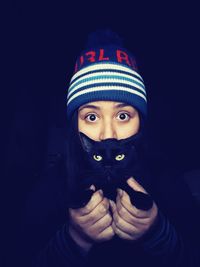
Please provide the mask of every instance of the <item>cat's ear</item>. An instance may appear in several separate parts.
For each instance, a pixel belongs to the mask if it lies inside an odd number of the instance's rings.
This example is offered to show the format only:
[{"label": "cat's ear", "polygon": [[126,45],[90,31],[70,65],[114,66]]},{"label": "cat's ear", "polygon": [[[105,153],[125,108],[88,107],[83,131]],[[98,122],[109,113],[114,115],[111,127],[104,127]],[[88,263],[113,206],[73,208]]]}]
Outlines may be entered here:
[{"label": "cat's ear", "polygon": [[81,132],[79,132],[81,143],[83,148],[86,152],[90,152],[92,149],[95,142],[95,141],[91,139],[86,135]]},{"label": "cat's ear", "polygon": [[129,146],[127,147],[133,146],[140,143],[142,139],[142,135],[141,132],[136,133],[138,134],[132,135],[132,136],[125,139],[121,139],[120,141],[122,145]]}]

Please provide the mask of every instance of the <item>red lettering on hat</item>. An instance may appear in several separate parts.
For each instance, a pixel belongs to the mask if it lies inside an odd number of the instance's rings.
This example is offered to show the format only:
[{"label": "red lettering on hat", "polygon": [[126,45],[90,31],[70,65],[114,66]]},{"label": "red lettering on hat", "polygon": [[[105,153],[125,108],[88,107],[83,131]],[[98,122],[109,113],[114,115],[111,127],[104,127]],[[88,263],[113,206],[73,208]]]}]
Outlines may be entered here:
[{"label": "red lettering on hat", "polygon": [[78,63],[76,61],[74,72],[75,74],[78,70]]},{"label": "red lettering on hat", "polygon": [[105,60],[109,60],[109,57],[104,57],[104,52],[105,50],[104,49],[100,49],[99,60],[103,60],[101,61]]},{"label": "red lettering on hat", "polygon": [[84,62],[84,57],[82,55],[80,58],[80,64],[81,66]]},{"label": "red lettering on hat", "polygon": [[118,62],[122,63],[120,62],[125,61],[127,65],[128,64],[130,67],[131,65],[131,64],[129,60],[129,58],[127,54],[128,53],[123,52],[125,51],[117,50],[116,53]]},{"label": "red lettering on hat", "polygon": [[135,59],[131,57],[130,59],[131,63],[133,69],[137,71],[138,70],[137,66],[136,61]]},{"label": "red lettering on hat", "polygon": [[77,72],[80,67],[84,62],[84,58],[85,57],[81,56],[80,57],[76,62],[74,72]]},{"label": "red lettering on hat", "polygon": [[[91,62],[95,62],[96,61],[95,56],[96,56],[96,52],[94,51],[90,51],[85,54],[87,56],[87,60]],[[88,56],[89,56],[89,57],[88,58]]]}]

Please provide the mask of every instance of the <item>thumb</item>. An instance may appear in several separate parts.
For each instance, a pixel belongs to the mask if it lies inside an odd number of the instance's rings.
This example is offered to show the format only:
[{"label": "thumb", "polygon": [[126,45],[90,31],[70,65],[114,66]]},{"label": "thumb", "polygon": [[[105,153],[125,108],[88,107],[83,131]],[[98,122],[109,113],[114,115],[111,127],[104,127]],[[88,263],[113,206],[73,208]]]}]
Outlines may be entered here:
[{"label": "thumb", "polygon": [[136,191],[142,192],[147,194],[146,190],[132,177],[127,180],[127,184],[133,189]]}]

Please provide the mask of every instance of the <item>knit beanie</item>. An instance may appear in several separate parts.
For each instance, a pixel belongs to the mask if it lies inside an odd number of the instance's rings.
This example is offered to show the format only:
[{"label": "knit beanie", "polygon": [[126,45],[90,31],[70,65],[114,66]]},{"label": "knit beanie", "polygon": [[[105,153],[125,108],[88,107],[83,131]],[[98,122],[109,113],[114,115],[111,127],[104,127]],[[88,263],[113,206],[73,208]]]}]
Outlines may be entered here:
[{"label": "knit beanie", "polygon": [[77,59],[73,75],[70,82],[67,95],[67,117],[71,118],[75,110],[76,110],[81,106],[87,103],[95,101],[113,101],[127,103],[137,109],[141,117],[145,120],[147,113],[147,103],[146,92],[143,80],[138,71],[135,58],[130,51],[127,50],[124,46],[121,38],[116,33],[109,30],[100,30],[90,34],[85,48]]}]

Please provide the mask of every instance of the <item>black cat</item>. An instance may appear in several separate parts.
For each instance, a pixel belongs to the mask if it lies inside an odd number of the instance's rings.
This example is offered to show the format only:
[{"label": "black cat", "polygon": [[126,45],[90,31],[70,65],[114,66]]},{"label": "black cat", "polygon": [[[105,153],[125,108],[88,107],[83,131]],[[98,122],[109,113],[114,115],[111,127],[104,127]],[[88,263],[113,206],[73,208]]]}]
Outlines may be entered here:
[{"label": "black cat", "polygon": [[130,197],[132,204],[139,209],[146,210],[151,209],[153,202],[150,196],[141,192],[136,191],[129,187],[126,182],[128,178],[133,177],[137,180],[141,178],[141,169],[137,153],[141,142],[141,134],[139,133],[126,139],[116,140],[118,139],[108,139],[101,141],[94,141],[84,134],[80,132],[80,137],[83,149],[83,164],[84,168],[81,168],[79,176],[79,183],[76,190],[71,197],[70,206],[72,208],[79,208],[86,205],[94,192],[89,188],[92,184],[95,185],[96,190],[102,189],[104,196],[115,201],[117,193],[116,189],[120,188],[127,192]]}]

